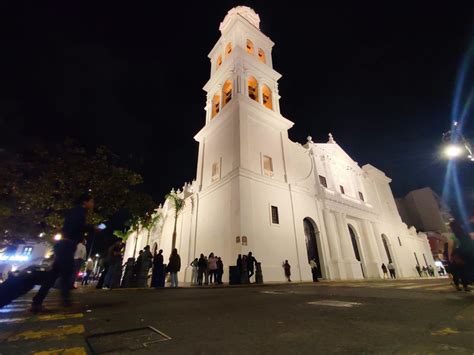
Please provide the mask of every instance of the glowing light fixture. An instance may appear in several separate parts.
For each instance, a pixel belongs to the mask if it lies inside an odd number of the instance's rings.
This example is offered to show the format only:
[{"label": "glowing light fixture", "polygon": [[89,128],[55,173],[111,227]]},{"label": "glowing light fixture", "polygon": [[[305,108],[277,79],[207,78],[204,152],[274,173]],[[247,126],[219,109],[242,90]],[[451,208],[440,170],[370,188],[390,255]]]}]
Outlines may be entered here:
[{"label": "glowing light fixture", "polygon": [[58,234],[54,235],[54,240],[57,241],[61,240],[62,239],[62,235],[60,233],[56,233]]},{"label": "glowing light fixture", "polygon": [[453,144],[449,144],[445,149],[444,152],[449,159],[457,158],[458,157],[463,153],[463,149],[461,146]]}]

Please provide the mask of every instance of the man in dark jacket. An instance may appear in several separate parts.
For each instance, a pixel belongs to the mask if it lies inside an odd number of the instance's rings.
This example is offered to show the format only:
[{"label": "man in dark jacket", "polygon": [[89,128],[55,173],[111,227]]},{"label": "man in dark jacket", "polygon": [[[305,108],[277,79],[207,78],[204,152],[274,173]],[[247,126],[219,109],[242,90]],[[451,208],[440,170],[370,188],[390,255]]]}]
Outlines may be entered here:
[{"label": "man in dark jacket", "polygon": [[79,199],[76,207],[69,211],[65,216],[62,232],[62,238],[56,244],[54,248],[54,260],[51,270],[41,286],[37,294],[34,296],[31,311],[36,312],[43,310],[42,304],[50,289],[54,284],[57,278],[61,277],[61,294],[64,306],[70,306],[70,282],[74,269],[74,253],[79,242],[84,239],[84,234],[89,228],[86,222],[87,213],[93,210],[94,205],[94,201],[91,196],[86,194]]},{"label": "man in dark jacket", "polygon": [[252,252],[249,252],[246,260],[248,276],[249,281],[250,283],[250,279],[254,274],[254,267],[256,263],[257,262],[255,258],[253,257]]},{"label": "man in dark jacket", "polygon": [[170,273],[171,285],[171,287],[178,287],[178,279],[177,275],[180,270],[181,264],[180,256],[178,255],[177,250],[178,249],[174,248],[170,256],[169,261],[167,268]]}]

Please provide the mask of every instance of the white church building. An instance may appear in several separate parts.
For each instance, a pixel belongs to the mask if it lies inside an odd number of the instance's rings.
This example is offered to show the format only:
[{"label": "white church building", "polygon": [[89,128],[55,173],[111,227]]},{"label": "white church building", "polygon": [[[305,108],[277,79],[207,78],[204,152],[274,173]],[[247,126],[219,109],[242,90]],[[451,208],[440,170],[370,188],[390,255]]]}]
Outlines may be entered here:
[{"label": "white church building", "polygon": [[[185,207],[178,216],[176,246],[183,262],[179,280],[189,282],[191,278],[191,261],[202,253],[207,255],[212,252],[221,257],[225,266],[224,281],[228,280],[228,266],[235,265],[238,254],[246,254],[251,251],[262,266],[264,281],[285,281],[282,262],[287,259],[292,267],[292,280],[313,280],[308,260],[316,258],[322,278],[331,280],[344,279],[383,278],[381,265],[393,262],[398,277],[418,276],[415,265],[435,267],[426,236],[405,225],[400,218],[390,186],[391,179],[371,164],[360,167],[337,143],[330,133],[326,143],[315,143],[310,136],[305,144],[290,141],[288,131],[295,123],[280,114],[278,83],[281,75],[273,69],[272,56],[273,42],[259,30],[259,16],[249,7],[240,6],[230,10],[220,25],[221,36],[209,54],[211,65],[210,80],[203,86],[207,94],[205,125],[194,137],[199,145],[196,179],[176,192],[185,200]],[[151,232],[148,242],[152,248],[164,249],[165,263],[171,251],[174,222],[174,211],[168,200],[156,212],[164,217]],[[138,251],[147,244],[148,234],[145,230],[128,238],[125,257],[132,256],[135,243]]]}]

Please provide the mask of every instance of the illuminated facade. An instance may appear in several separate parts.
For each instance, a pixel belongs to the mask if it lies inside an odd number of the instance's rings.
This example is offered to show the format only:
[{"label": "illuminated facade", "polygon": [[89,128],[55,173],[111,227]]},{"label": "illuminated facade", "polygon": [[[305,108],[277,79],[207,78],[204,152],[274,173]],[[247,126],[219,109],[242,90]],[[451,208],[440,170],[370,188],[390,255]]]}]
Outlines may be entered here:
[{"label": "illuminated facade", "polygon": [[[330,135],[327,143],[314,143],[310,136],[304,145],[291,141],[287,131],[295,124],[280,114],[278,83],[281,75],[273,69],[272,56],[273,42],[259,30],[259,15],[247,7],[236,7],[229,12],[220,26],[221,36],[209,54],[211,65],[210,79],[203,88],[207,93],[205,126],[194,136],[199,145],[196,179],[191,183],[178,192],[186,201],[186,207],[179,216],[176,245],[181,256],[183,268],[179,275],[181,280],[190,281],[191,275],[190,262],[201,253],[221,256],[226,266],[234,265],[238,254],[246,254],[251,250],[262,266],[264,281],[285,281],[282,262],[287,259],[292,267],[292,280],[312,280],[309,258],[316,258],[322,278],[330,279],[381,278],[381,264],[392,261],[400,277],[416,276],[416,258],[422,259],[424,254],[430,264],[434,265],[426,238],[409,229],[401,222],[389,184],[390,180],[383,172],[370,165],[360,166],[348,156]],[[164,249],[165,256],[170,253],[174,219],[172,208],[166,203],[157,210],[164,215],[164,221],[151,232],[150,245]],[[127,256],[132,256],[135,239],[133,235],[128,241]],[[144,247],[147,238],[145,230],[138,238],[138,248]]]}]

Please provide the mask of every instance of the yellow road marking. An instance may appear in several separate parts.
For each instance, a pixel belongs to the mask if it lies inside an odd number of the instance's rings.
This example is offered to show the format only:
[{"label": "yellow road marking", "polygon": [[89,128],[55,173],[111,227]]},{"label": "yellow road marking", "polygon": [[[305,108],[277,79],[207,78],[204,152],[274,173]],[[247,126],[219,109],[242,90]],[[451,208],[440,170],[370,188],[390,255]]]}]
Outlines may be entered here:
[{"label": "yellow road marking", "polygon": [[44,351],[36,352],[35,351],[34,355],[86,355],[86,350],[82,347],[74,347],[76,348],[56,349]]},{"label": "yellow road marking", "polygon": [[85,332],[85,327],[81,324],[77,325],[68,325],[37,331],[27,331],[16,334],[7,338],[7,341],[10,342],[21,340],[29,340],[45,338],[49,338],[62,339],[68,335],[81,334]]},{"label": "yellow road marking", "polygon": [[443,336],[451,334],[456,334],[460,332],[456,330],[448,327],[446,328],[444,328],[437,331],[431,332],[431,335],[438,336]]},{"label": "yellow road marking", "polygon": [[83,317],[83,313],[73,313],[69,314],[58,314],[42,315],[38,316],[37,319],[39,321],[44,321],[63,320],[68,319],[81,318]]}]

